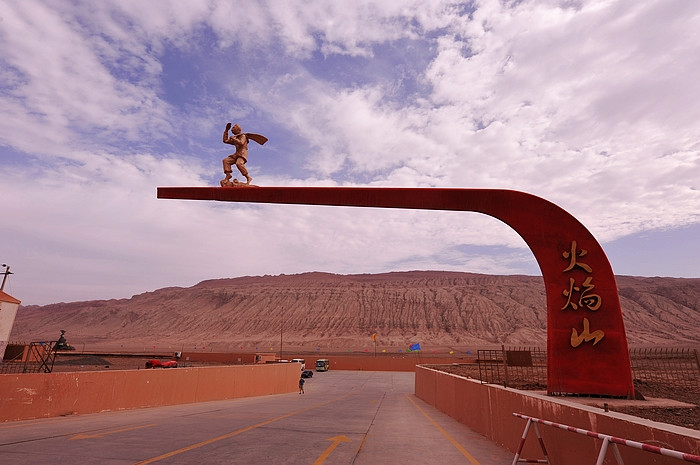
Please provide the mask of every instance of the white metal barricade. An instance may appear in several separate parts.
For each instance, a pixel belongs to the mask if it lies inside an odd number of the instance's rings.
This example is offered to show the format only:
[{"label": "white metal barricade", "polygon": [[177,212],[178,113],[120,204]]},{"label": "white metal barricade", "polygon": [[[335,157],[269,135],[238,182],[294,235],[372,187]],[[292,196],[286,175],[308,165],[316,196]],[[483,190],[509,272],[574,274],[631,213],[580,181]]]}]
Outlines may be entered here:
[{"label": "white metal barricade", "polygon": [[[617,444],[628,446],[641,450],[665,456],[671,457],[692,463],[700,464],[700,456],[663,448],[649,444],[642,443],[573,427],[516,413],[512,413],[516,417],[527,420],[527,423],[513,461],[511,465],[515,465],[519,462],[534,463],[550,463],[542,438],[536,424],[541,424],[603,440],[602,446],[595,465],[602,465],[607,453],[609,445],[612,445],[612,449],[615,457],[619,465],[624,465]],[[534,426],[539,442],[545,458],[532,460],[520,459],[520,454],[522,451],[527,435],[529,431],[530,425]]]}]

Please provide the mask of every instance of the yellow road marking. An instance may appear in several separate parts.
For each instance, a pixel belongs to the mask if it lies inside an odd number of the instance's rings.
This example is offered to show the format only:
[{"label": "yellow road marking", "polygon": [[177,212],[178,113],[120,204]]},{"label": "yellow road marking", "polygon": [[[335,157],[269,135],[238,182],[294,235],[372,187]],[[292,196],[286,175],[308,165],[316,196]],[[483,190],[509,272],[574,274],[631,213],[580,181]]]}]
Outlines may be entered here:
[{"label": "yellow road marking", "polygon": [[217,437],[188,446],[148,459],[134,463],[136,465],[144,465],[152,463],[186,452],[229,438],[233,437],[237,435],[266,425],[313,409],[323,406],[349,396],[350,394],[324,402],[280,416],[275,418],[258,423]]},{"label": "yellow road marking", "polygon": [[32,424],[27,423],[23,423],[21,424],[16,424],[4,425],[0,426],[0,429],[9,429],[21,427],[30,426],[35,426],[36,423],[30,423]]},{"label": "yellow road marking", "polygon": [[346,435],[340,435],[327,439],[333,442],[332,443],[320,457],[315,461],[313,465],[322,465],[323,463],[337,446],[342,442],[352,442]]},{"label": "yellow road marking", "polygon": [[341,436],[336,436],[332,438],[328,438],[329,441],[333,441],[333,443],[318,457],[314,463],[314,465],[320,465],[325,462],[328,457],[338,445],[342,442],[352,442],[352,440],[348,437],[343,434],[339,435]]},{"label": "yellow road marking", "polygon": [[473,465],[482,465],[448,433],[429,416],[417,403],[413,400],[411,395],[407,394],[405,395],[411,403],[438,429],[469,461]]},{"label": "yellow road marking", "polygon": [[152,424],[130,427],[120,429],[111,431],[107,431],[99,433],[93,434],[82,434],[82,433],[75,435],[68,440],[99,438],[106,435],[129,431],[155,426],[157,424],[152,422]]},{"label": "yellow road marking", "polygon": [[8,424],[4,424],[0,425],[0,430],[5,429],[11,429],[25,427],[31,427],[35,426],[39,424],[54,424],[65,420],[65,416],[60,417],[40,418],[29,420],[21,420],[13,421]]}]

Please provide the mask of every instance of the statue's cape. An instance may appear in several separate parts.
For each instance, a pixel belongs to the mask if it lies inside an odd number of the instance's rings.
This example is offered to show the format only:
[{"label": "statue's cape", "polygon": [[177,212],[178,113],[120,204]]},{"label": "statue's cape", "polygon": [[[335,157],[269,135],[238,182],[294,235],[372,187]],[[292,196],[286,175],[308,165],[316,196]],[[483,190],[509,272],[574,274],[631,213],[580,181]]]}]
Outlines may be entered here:
[{"label": "statue's cape", "polygon": [[264,145],[268,140],[266,137],[259,134],[251,133],[245,133],[245,134],[247,138],[256,142],[261,145]]}]

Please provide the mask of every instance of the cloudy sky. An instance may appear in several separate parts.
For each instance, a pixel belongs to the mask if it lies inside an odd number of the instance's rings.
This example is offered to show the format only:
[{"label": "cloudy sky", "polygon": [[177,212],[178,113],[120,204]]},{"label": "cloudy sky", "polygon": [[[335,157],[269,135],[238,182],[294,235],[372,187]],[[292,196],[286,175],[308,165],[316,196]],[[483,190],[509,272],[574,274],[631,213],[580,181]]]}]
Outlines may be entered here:
[{"label": "cloudy sky", "polygon": [[576,216],[602,244],[617,275],[700,277],[700,3],[692,0],[388,1],[68,1],[0,0],[0,260],[13,270],[5,290],[27,305],[124,297],[169,286],[190,286],[211,278],[322,271],[345,274],[411,270],[452,270],[498,274],[540,274],[535,259],[517,234],[499,221],[481,214],[156,200],[157,186],[216,186],[223,175],[220,161],[233,150],[220,139],[227,121],[270,138],[263,147],[251,142],[248,168],[257,186],[371,186],[491,188],[522,190],[550,200]]}]

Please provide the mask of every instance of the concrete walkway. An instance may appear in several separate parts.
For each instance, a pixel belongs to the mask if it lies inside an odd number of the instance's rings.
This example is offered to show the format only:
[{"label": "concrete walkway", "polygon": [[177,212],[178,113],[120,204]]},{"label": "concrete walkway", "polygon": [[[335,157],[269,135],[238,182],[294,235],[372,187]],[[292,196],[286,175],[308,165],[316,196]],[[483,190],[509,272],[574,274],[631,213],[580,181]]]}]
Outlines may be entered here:
[{"label": "concrete walkway", "polygon": [[306,382],[304,395],[298,393],[234,400],[0,424],[0,462],[16,464],[57,463],[101,464],[265,464],[400,464],[419,463],[427,465],[465,464],[498,465],[511,463],[513,455],[413,396],[414,373],[330,371],[316,374]]}]

